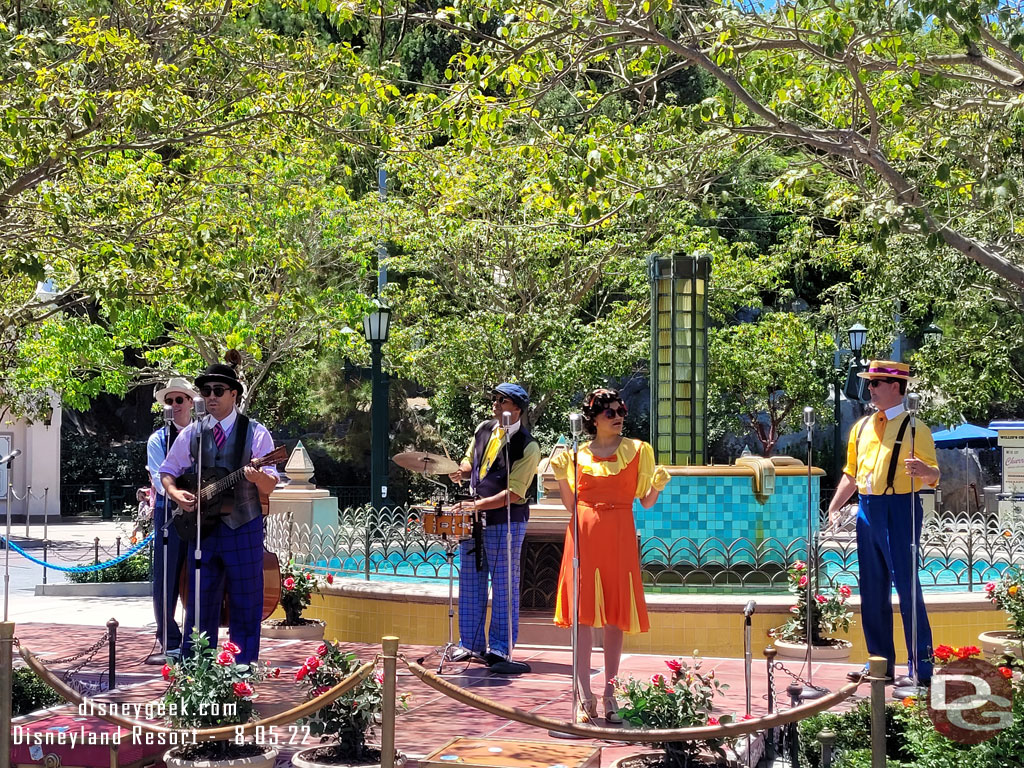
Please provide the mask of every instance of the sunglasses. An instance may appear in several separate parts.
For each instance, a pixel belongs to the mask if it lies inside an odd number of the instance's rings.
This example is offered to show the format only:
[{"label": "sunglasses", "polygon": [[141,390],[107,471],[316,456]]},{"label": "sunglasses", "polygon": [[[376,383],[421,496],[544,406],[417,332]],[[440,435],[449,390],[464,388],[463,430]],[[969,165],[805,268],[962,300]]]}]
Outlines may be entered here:
[{"label": "sunglasses", "polygon": [[515,401],[509,397],[503,396],[495,396],[492,403],[500,405],[507,403],[515,405]]},{"label": "sunglasses", "polygon": [[200,394],[204,397],[208,397],[212,395],[218,398],[223,396],[226,392],[230,391],[230,387],[220,386],[205,386],[200,388]]},{"label": "sunglasses", "polygon": [[624,405],[621,405],[616,408],[607,408],[602,411],[603,414],[606,418],[613,419],[617,416],[623,418],[627,417],[628,411]]},{"label": "sunglasses", "polygon": [[185,402],[186,398],[182,396],[175,397],[166,397],[164,401],[166,405],[171,405],[176,404],[180,405]]},{"label": "sunglasses", "polygon": [[895,379],[874,379],[868,382],[868,388],[874,388],[878,386],[882,383],[896,383],[899,381]]}]

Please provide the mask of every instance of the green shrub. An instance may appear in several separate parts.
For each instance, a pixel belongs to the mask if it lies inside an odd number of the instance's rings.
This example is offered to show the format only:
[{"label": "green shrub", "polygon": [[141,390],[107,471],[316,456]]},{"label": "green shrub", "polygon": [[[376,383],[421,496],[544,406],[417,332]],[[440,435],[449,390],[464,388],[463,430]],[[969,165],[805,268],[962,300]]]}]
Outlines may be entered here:
[{"label": "green shrub", "polygon": [[113,583],[147,581],[151,581],[151,573],[152,557],[148,549],[139,552],[116,565],[98,571],[82,572],[70,572],[66,574],[67,580],[74,583]]},{"label": "green shrub", "polygon": [[12,684],[12,716],[16,717],[36,710],[54,705],[63,702],[62,697],[42,681],[34,671],[27,667],[21,667],[14,670]]}]

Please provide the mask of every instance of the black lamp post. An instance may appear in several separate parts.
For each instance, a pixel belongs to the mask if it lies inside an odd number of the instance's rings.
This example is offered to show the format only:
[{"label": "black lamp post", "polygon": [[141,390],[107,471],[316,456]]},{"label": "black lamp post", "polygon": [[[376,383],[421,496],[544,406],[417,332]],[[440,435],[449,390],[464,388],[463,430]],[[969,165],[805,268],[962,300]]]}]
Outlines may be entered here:
[{"label": "black lamp post", "polygon": [[930,323],[927,327],[923,329],[922,335],[926,344],[930,343],[935,344],[939,343],[943,334],[943,330],[934,323]]},{"label": "black lamp post", "polygon": [[853,359],[860,363],[860,351],[866,340],[868,329],[860,323],[856,323],[847,330],[850,346],[848,350],[840,346],[841,341],[837,337],[837,348],[834,354],[834,364],[833,368],[834,378],[834,458],[835,480],[838,485],[845,462],[842,447],[842,429],[840,396],[841,376],[843,370],[842,357],[844,353],[850,353]]},{"label": "black lamp post", "polygon": [[388,340],[391,312],[387,307],[378,306],[377,310],[363,318],[363,328],[364,336],[371,348],[371,502],[374,511],[378,511],[385,505],[388,494],[387,462],[389,421],[388,408],[389,379],[382,369],[382,346]]}]

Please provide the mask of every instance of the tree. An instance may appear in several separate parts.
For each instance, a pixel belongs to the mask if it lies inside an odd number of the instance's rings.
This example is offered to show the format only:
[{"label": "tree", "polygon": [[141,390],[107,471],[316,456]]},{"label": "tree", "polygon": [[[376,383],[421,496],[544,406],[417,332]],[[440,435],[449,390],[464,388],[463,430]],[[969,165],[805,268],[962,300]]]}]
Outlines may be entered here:
[{"label": "tree", "polygon": [[758,321],[711,330],[709,341],[709,399],[732,416],[740,431],[750,431],[761,443],[765,457],[770,455],[782,434],[801,428],[802,408],[808,406],[819,408],[826,398],[832,339],[821,339],[811,326],[795,314],[773,313],[764,316]]}]

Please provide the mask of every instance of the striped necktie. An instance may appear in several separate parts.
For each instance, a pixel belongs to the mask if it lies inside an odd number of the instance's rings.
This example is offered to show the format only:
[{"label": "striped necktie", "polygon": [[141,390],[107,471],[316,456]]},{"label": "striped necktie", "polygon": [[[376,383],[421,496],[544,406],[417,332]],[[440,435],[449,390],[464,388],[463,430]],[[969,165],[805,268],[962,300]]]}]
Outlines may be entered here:
[{"label": "striped necktie", "polygon": [[219,422],[215,426],[213,432],[213,437],[218,449],[222,447],[226,439],[226,435]]}]

